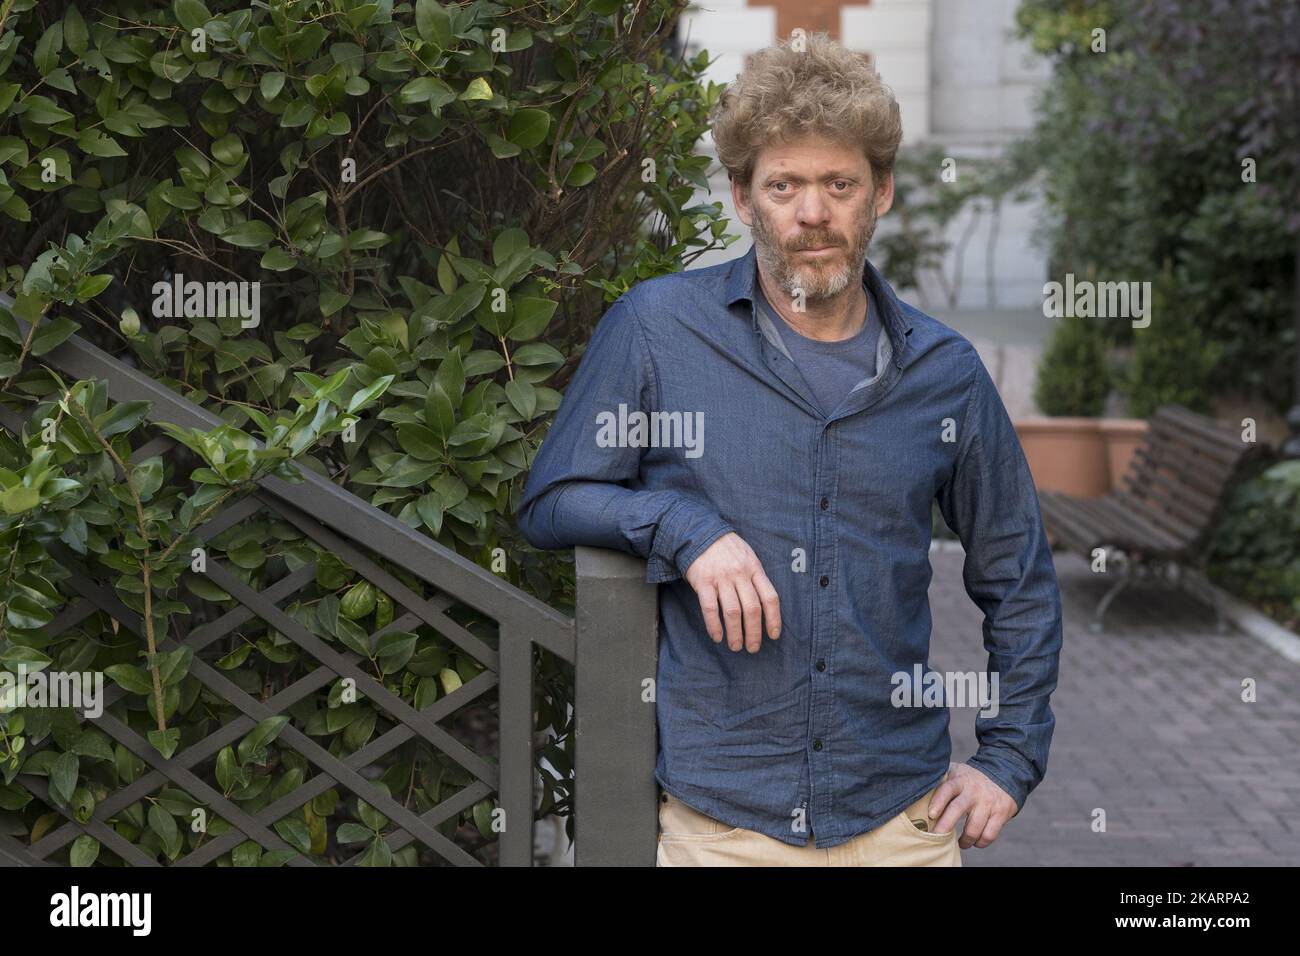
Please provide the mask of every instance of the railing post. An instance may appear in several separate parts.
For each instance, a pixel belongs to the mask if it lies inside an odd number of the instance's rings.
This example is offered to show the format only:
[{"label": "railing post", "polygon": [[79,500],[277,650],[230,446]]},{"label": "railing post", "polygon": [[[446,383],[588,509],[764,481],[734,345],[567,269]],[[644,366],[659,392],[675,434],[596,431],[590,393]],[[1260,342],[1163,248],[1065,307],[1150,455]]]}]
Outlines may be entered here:
[{"label": "railing post", "polygon": [[499,866],[533,866],[534,834],[533,828],[535,771],[533,757],[533,659],[532,644],[526,633],[519,632],[506,623],[500,627],[499,742],[500,763],[499,802],[505,813],[505,831],[500,835]]},{"label": "railing post", "polygon": [[657,665],[658,587],[645,583],[645,561],[619,551],[579,546],[576,550],[575,804],[575,864],[579,866],[654,866],[657,840],[656,729],[653,689]]}]

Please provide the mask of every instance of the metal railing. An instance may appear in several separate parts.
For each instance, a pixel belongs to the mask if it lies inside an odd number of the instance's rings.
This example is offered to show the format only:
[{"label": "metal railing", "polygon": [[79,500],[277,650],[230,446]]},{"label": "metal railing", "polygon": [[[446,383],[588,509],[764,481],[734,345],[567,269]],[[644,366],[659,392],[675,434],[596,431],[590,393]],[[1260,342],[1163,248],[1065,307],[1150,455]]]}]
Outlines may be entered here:
[{"label": "metal railing", "polygon": [[[384,837],[394,852],[416,841],[451,865],[482,865],[436,827],[494,792],[505,815],[497,860],[502,865],[532,865],[536,775],[534,759],[534,644],[575,665],[575,852],[577,865],[653,865],[655,843],[655,726],[653,696],[656,654],[656,587],[644,583],[644,562],[623,553],[577,548],[577,617],[574,621],[317,473],[302,467],[303,483],[264,478],[253,493],[234,499],[195,530],[205,542],[263,512],[287,523],[325,552],[330,552],[394,602],[393,622],[369,635],[370,648],[386,633],[428,625],[486,669],[460,687],[418,711],[360,666],[362,656],[321,639],[281,607],[314,579],[314,563],[299,568],[257,591],[213,553],[206,562],[209,580],[233,599],[235,606],[213,605],[203,621],[158,644],[160,652],[188,645],[195,652],[190,672],[207,690],[238,710],[240,715],[165,759],[147,740],[108,710],[127,693],[114,684],[105,689],[103,714],[93,723],[146,764],[147,772],[98,803],[85,823],[51,801],[45,776],[19,773],[18,782],[65,817],[30,845],[0,834],[0,865],[50,865],[52,856],[86,832],[129,865],[156,866],[160,863],[109,826],[109,818],[166,786],[178,787],[231,827],[172,863],[183,866],[205,865],[249,839],[267,850],[292,850],[272,825],[331,787],[340,786],[388,817],[394,826]],[[340,678],[349,678],[392,727],[346,756],[333,755],[290,721],[277,740],[310,762],[313,775],[257,812],[246,812],[209,779],[212,757],[265,721]],[[75,335],[40,360],[71,377],[104,381],[112,401],[150,401],[147,421],[210,430],[223,420]],[[267,699],[256,699],[199,654],[254,618],[280,633],[315,663],[307,674]],[[421,814],[388,795],[364,774],[376,761],[416,737],[471,775],[472,782]],[[45,631],[53,639],[97,612],[106,612],[131,634],[143,635],[143,622],[71,549],[55,544],[49,552],[70,574],[62,586],[74,594]],[[440,720],[496,687],[499,710],[497,763],[469,748],[438,725]],[[497,624],[495,647],[448,616],[453,604],[470,608]],[[133,457],[167,453],[174,441],[161,433],[135,452]],[[20,414],[0,406],[0,426],[17,435],[24,425]],[[399,569],[428,587],[430,594],[418,593],[390,569]],[[311,866],[315,861],[295,851],[288,865]]]}]

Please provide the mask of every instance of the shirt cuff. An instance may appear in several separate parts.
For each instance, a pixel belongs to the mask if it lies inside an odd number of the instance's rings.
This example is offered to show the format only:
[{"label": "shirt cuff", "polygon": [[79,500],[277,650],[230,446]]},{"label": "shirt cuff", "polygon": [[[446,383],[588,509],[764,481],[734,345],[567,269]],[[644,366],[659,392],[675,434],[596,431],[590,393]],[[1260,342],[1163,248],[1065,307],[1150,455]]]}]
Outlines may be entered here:
[{"label": "shirt cuff", "polygon": [[655,536],[651,554],[647,560],[646,583],[657,584],[671,581],[683,576],[685,572],[706,549],[724,534],[736,531],[731,525],[710,509],[689,500],[684,500],[671,507],[661,521]]}]

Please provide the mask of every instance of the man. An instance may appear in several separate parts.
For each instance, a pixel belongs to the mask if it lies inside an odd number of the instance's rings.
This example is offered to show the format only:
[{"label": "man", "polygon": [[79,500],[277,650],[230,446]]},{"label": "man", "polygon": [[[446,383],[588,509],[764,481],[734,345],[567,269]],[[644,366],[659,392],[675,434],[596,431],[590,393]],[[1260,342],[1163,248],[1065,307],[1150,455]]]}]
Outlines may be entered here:
[{"label": "man", "polygon": [[[1007,413],[973,346],[958,334],[899,299],[865,256],[878,218],[892,206],[892,166],[901,134],[897,103],[870,66],[823,35],[813,35],[803,50],[784,46],[763,50],[719,101],[713,134],[740,218],[753,229],[749,253],[724,264],[646,280],[618,298],[599,323],[531,470],[518,513],[522,533],[538,548],[589,545],[620,549],[647,559],[647,582],[661,584],[657,692],[660,865],[960,865],[960,848],[989,846],[1043,776],[1055,720],[1049,705],[1061,642],[1061,599],[1031,477]],[[928,660],[932,502],[965,546],[964,586],[985,614],[984,643],[1000,694],[993,714],[976,717],[978,752],[965,764],[950,763],[947,707],[911,685]]]}]

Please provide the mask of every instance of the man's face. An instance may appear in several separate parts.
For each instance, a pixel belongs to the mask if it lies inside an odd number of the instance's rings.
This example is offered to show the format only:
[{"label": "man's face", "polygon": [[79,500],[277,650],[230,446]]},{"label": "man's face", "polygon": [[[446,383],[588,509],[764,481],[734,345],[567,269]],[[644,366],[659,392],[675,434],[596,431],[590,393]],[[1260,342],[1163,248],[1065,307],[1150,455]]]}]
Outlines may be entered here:
[{"label": "man's face", "polygon": [[844,293],[852,281],[859,280],[878,217],[892,206],[893,176],[885,177],[878,187],[873,183],[870,165],[862,150],[820,137],[811,136],[761,149],[749,191],[733,181],[732,192],[739,217],[752,229],[758,261],[765,276],[793,299],[801,289],[807,302],[824,302]]}]

